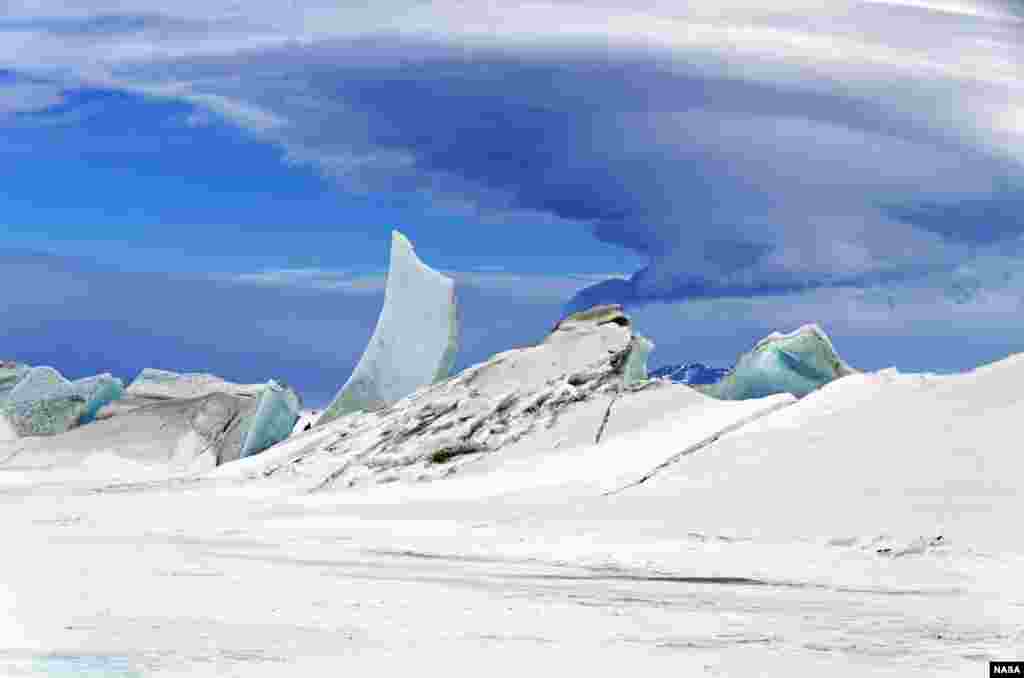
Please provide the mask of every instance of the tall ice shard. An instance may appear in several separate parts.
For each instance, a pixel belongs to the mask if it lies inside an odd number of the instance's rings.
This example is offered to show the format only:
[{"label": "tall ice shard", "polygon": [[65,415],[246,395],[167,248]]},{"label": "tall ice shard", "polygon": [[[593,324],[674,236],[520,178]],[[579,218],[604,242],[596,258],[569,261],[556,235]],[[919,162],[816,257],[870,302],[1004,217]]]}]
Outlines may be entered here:
[{"label": "tall ice shard", "polygon": [[740,400],[763,397],[774,394],[787,393],[801,397],[836,379],[857,372],[838,356],[829,338],[818,325],[808,324],[786,334],[776,332],[758,342],[751,351],[742,355],[736,365],[718,383],[693,386],[709,396],[727,400]]},{"label": "tall ice shard", "polygon": [[454,281],[427,266],[417,257],[409,240],[401,233],[393,231],[390,263],[383,307],[374,332],[355,370],[317,422],[323,424],[347,413],[380,409],[403,398],[420,388],[448,378],[454,364],[458,346],[458,323]]}]

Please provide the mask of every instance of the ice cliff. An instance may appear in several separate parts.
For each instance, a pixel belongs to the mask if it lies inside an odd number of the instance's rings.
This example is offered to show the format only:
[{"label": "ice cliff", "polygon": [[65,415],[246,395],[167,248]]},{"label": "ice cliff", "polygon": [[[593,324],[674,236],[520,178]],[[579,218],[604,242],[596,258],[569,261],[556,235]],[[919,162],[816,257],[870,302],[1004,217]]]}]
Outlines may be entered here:
[{"label": "ice cliff", "polygon": [[787,334],[775,332],[758,342],[751,351],[741,356],[736,365],[718,381],[710,384],[695,384],[694,387],[706,394],[720,399],[735,400],[758,398],[779,393],[789,393],[800,398],[834,380],[857,372],[839,357],[826,333],[816,324],[807,324]]},{"label": "ice cliff", "polygon": [[371,411],[385,407],[423,387],[436,383],[448,377],[454,364],[458,346],[458,323],[454,281],[427,266],[417,257],[409,240],[401,233],[394,230],[384,303],[375,330],[355,370],[318,421],[318,425],[331,421],[344,414],[357,411]]}]

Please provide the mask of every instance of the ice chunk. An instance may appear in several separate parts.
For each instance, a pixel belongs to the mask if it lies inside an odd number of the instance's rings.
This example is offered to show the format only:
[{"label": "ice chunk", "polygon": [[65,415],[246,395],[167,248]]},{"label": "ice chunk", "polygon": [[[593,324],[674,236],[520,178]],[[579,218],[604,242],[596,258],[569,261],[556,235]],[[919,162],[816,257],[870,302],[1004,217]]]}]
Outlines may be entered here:
[{"label": "ice chunk", "polygon": [[19,436],[53,435],[64,432],[75,426],[86,410],[86,399],[70,390],[70,383],[51,367],[32,367],[7,394],[0,406],[0,411]]},{"label": "ice chunk", "polygon": [[318,421],[318,426],[350,412],[376,410],[393,403],[423,387],[443,380],[448,377],[454,364],[458,346],[458,325],[454,281],[423,264],[417,257],[409,240],[399,232],[394,231],[384,304],[374,332],[365,351],[351,376]]},{"label": "ice chunk", "polygon": [[25,375],[29,371],[30,367],[24,364],[7,361],[0,361],[0,398],[4,397]]},{"label": "ice chunk", "polygon": [[225,393],[255,397],[262,393],[265,384],[238,384],[226,381],[215,375],[203,373],[179,373],[161,369],[145,368],[127,388],[124,394],[133,398],[158,399],[193,398],[215,393]]},{"label": "ice chunk", "polygon": [[257,407],[257,399],[223,393],[213,393],[199,398],[183,399],[166,399],[68,431],[62,435],[24,439],[19,446],[18,463],[26,467],[72,467],[91,464],[90,459],[105,457],[123,461],[113,465],[119,472],[130,473],[132,468],[184,471],[213,466],[240,458],[243,444]]},{"label": "ice chunk", "polygon": [[634,334],[623,370],[623,385],[628,386],[648,379],[647,361],[649,354],[654,347],[653,342],[640,335]]},{"label": "ice chunk", "polygon": [[292,432],[299,417],[301,402],[295,391],[270,380],[264,388],[242,445],[240,456],[245,457],[258,453],[287,438]]},{"label": "ice chunk", "polygon": [[22,366],[0,372],[0,410],[11,428],[20,436],[54,435],[65,432],[78,425],[90,422],[101,407],[120,397],[123,387],[122,381],[109,374],[98,375],[71,382],[66,379],[54,368],[45,366],[29,368]]},{"label": "ice chunk", "polygon": [[74,393],[83,397],[86,401],[86,407],[78,422],[80,426],[94,420],[99,410],[106,405],[119,399],[124,391],[123,382],[109,373],[98,375],[77,380],[71,383],[70,388]]},{"label": "ice chunk", "polygon": [[749,352],[741,356],[735,367],[716,383],[694,386],[706,394],[720,399],[737,400],[763,397],[779,393],[789,393],[799,398],[836,379],[857,372],[838,356],[829,338],[819,326],[810,323],[788,334],[774,333],[763,339]]}]

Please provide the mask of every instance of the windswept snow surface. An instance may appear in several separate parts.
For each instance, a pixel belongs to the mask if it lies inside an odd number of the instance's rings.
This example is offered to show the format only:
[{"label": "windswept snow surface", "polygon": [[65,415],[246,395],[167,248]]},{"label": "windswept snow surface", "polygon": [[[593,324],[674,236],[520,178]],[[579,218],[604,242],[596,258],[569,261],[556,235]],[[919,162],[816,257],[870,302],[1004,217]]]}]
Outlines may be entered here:
[{"label": "windswept snow surface", "polygon": [[[1016,436],[1024,413],[1024,355],[954,377],[888,372],[845,376],[797,401],[789,394],[742,401],[715,400],[677,383],[615,388],[616,368],[631,340],[628,326],[592,325],[555,333],[539,346],[513,351],[398,402],[387,412],[346,417],[295,435],[263,453],[201,474],[113,483],[104,476],[0,465],[0,528],[4,536],[3,583],[17,595],[13,621],[14,641],[0,636],[0,675],[47,675],[94,666],[106,676],[251,676],[432,673],[513,676],[523,672],[711,676],[987,676],[989,659],[1022,659],[1024,643],[1024,545],[1018,527],[1024,504],[1018,485],[1024,468]],[[556,395],[577,374],[574,398],[535,410],[507,404],[507,430],[485,436],[491,451],[443,458],[424,479],[379,468],[353,484],[322,481],[351,461],[363,463],[416,448],[468,402],[505,403],[507,393]],[[491,408],[478,415],[500,430]],[[608,359],[588,366],[587,358],[604,351]]]},{"label": "windswept snow surface", "polygon": [[458,323],[454,281],[425,265],[416,255],[411,243],[403,234],[395,230],[392,234],[391,254],[383,307],[373,334],[356,368],[319,420],[322,425],[350,412],[376,410],[395,402],[419,389],[447,378],[453,368],[458,348]]}]

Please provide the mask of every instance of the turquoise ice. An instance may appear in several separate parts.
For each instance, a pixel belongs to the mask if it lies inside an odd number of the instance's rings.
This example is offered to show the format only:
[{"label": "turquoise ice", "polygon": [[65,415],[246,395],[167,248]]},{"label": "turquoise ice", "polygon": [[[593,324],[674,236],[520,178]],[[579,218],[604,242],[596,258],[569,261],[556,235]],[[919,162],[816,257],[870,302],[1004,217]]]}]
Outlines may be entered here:
[{"label": "turquoise ice", "polygon": [[98,411],[105,405],[121,398],[124,391],[123,381],[108,373],[88,377],[71,382],[71,391],[85,398],[86,402],[85,411],[79,419],[79,424],[83,425],[94,420]]},{"label": "turquoise ice", "polygon": [[749,352],[740,357],[736,365],[717,383],[693,386],[706,394],[720,399],[735,400],[758,398],[780,393],[789,393],[800,398],[836,379],[857,372],[838,356],[829,338],[818,325],[803,325],[789,334],[775,333],[763,339]]},{"label": "turquoise ice", "polygon": [[121,396],[123,389],[122,381],[109,374],[97,375],[72,382],[63,377],[55,368],[44,366],[34,367],[19,366],[10,368],[0,368],[0,416],[4,417],[19,436],[42,436],[63,433],[76,426],[90,422],[100,408]]},{"label": "turquoise ice", "polygon": [[647,363],[648,357],[654,346],[653,342],[640,335],[634,334],[623,371],[623,385],[628,386],[648,379],[648,370]]},{"label": "turquoise ice", "polygon": [[295,391],[270,379],[261,393],[255,412],[252,416],[248,431],[243,440],[240,457],[247,457],[258,453],[287,438],[291,433],[299,417],[301,402]]}]

